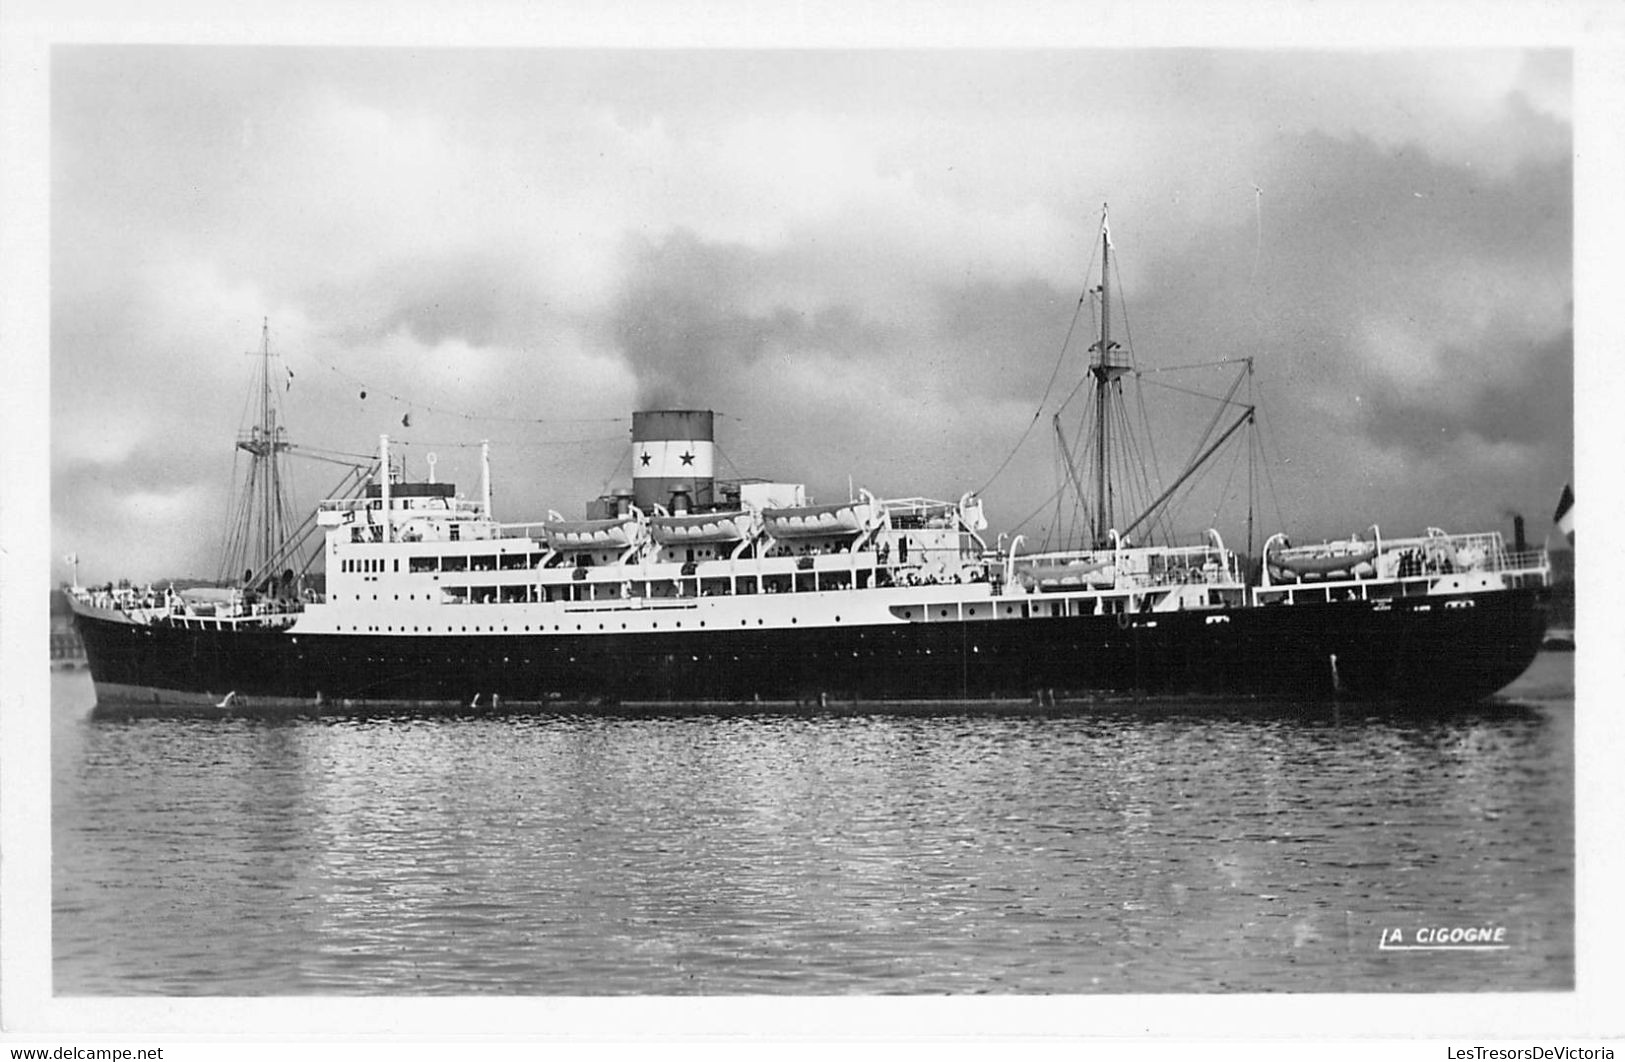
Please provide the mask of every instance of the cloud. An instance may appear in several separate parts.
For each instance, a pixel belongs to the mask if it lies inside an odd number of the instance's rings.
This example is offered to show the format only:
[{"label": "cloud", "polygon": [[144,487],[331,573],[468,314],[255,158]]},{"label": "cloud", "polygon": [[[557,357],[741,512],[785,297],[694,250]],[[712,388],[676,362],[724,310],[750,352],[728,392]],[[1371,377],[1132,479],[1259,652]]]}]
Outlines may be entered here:
[{"label": "cloud", "polygon": [[1450,456],[1449,447],[1461,439],[1475,439],[1487,445],[1535,447],[1571,433],[1573,420],[1573,335],[1569,330],[1537,347],[1526,347],[1513,341],[1506,345],[1518,348],[1503,354],[1506,363],[1522,370],[1503,378],[1473,379],[1478,349],[1446,348],[1439,361],[1452,368],[1429,388],[1412,388],[1387,380],[1363,397],[1367,417],[1357,428],[1373,440],[1407,450],[1420,459]]},{"label": "cloud", "polygon": [[[897,334],[881,322],[865,319],[861,309],[845,303],[820,304],[816,274],[795,277],[796,262],[739,245],[703,242],[690,233],[679,231],[656,243],[635,238],[628,251],[631,261],[621,297],[609,327],[641,383],[640,403],[650,406],[701,406],[738,395],[743,373],[763,358],[861,361],[884,357]],[[803,299],[778,301],[800,285]]]},{"label": "cloud", "polygon": [[[1082,378],[1095,322],[1081,296],[1108,201],[1126,310],[1114,330],[1143,369],[1253,355],[1286,464],[1273,466],[1293,521],[1338,531],[1381,501],[1409,517],[1437,499],[1544,507],[1547,477],[1566,478],[1573,450],[1562,389],[1572,374],[1571,62],[1566,52],[908,51],[651,52],[65,47],[52,67],[52,340],[54,532],[68,548],[145,567],[208,568],[213,534],[127,547],[106,518],[129,496],[175,499],[194,527],[218,524],[224,467],[254,381],[261,320],[293,380],[286,421],[304,447],[365,455],[387,431],[415,464],[437,448],[444,477],[477,482],[477,440],[493,438],[504,514],[575,511],[618,473],[631,409],[668,403],[721,409],[724,450],[741,474],[798,479],[841,495],[849,477],[882,491],[952,496],[986,481],[1030,424],[1026,442],[989,490],[996,524],[1042,508],[1059,475],[1048,415]],[[1209,414],[1166,390],[1149,405],[1159,456],[1184,456]],[[1453,471],[1470,494],[1438,493]],[[1362,491],[1322,489],[1336,474]]]}]

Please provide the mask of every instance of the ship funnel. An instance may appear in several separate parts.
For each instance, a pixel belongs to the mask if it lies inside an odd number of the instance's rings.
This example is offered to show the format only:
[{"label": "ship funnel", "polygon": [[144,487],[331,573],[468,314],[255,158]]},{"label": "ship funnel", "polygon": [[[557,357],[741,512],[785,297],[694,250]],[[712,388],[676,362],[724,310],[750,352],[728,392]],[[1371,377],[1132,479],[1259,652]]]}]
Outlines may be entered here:
[{"label": "ship funnel", "polygon": [[684,506],[707,507],[713,503],[714,479],[714,413],[709,410],[661,410],[633,412],[633,494],[637,508],[651,513],[656,505],[670,508],[677,494],[681,493]]},{"label": "ship funnel", "polygon": [[1525,523],[1522,515],[1514,514],[1514,552],[1521,554],[1527,551],[1527,545],[1525,533]]}]

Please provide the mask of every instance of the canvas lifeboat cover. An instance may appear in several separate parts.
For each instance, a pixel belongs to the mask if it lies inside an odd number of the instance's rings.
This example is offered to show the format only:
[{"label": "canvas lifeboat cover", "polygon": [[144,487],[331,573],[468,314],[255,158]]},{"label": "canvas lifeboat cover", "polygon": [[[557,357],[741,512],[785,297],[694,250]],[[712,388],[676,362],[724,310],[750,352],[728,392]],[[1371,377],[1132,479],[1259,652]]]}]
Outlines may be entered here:
[{"label": "canvas lifeboat cover", "polygon": [[1111,559],[1091,561],[1036,563],[1017,566],[1014,573],[1017,580],[1025,584],[1048,588],[1060,588],[1089,586],[1094,587],[1111,586],[1115,581],[1115,568]]},{"label": "canvas lifeboat cover", "polygon": [[788,508],[770,508],[762,511],[767,533],[778,539],[826,535],[855,534],[872,525],[875,515],[875,506],[866,500],[823,505]]},{"label": "canvas lifeboat cover", "polygon": [[1314,546],[1272,551],[1269,555],[1269,562],[1279,569],[1299,575],[1320,574],[1343,571],[1351,571],[1357,566],[1371,562],[1376,555],[1376,543],[1366,543],[1355,540]]},{"label": "canvas lifeboat cover", "polygon": [[628,516],[597,520],[571,521],[551,521],[542,527],[549,545],[556,549],[610,548],[625,549],[641,540],[640,525],[636,517]]},{"label": "canvas lifeboat cover", "polygon": [[749,536],[750,528],[750,514],[744,510],[667,516],[657,516],[651,519],[651,527],[655,540],[662,544],[707,543],[738,542]]}]

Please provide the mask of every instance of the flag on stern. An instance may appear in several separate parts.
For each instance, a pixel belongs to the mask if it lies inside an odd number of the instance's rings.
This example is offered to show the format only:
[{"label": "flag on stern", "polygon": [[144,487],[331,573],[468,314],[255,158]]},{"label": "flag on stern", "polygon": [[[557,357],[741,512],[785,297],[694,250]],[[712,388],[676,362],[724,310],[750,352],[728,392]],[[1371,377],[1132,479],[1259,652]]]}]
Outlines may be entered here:
[{"label": "flag on stern", "polygon": [[1558,529],[1566,538],[1569,544],[1573,547],[1575,541],[1574,518],[1573,514],[1574,498],[1571,485],[1565,485],[1556,510],[1553,519]]}]

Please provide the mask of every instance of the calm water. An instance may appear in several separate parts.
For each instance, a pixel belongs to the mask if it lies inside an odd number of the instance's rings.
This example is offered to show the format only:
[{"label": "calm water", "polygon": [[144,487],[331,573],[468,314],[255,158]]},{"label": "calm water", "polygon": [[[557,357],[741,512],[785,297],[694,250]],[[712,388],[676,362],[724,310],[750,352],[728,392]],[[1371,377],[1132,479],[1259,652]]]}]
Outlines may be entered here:
[{"label": "calm water", "polygon": [[[252,721],[93,720],[91,683],[83,671],[53,675],[53,984],[58,994],[749,994],[1559,989],[1573,986],[1573,656],[1546,654],[1513,691],[1517,699],[1429,721],[1384,715],[1139,708],[1086,717],[561,718]],[[1381,952],[1382,927],[1505,925],[1511,947],[1503,952]]]}]

